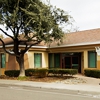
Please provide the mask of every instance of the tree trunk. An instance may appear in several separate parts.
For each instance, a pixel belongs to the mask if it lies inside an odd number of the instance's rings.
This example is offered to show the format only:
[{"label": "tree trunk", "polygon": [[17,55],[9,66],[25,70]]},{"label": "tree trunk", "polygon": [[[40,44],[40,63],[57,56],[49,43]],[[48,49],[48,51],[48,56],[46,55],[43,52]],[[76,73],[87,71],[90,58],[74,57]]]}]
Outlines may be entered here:
[{"label": "tree trunk", "polygon": [[16,57],[16,59],[19,65],[20,69],[19,78],[21,75],[21,77],[25,76],[25,72],[24,65],[24,55],[23,55],[19,57]]}]

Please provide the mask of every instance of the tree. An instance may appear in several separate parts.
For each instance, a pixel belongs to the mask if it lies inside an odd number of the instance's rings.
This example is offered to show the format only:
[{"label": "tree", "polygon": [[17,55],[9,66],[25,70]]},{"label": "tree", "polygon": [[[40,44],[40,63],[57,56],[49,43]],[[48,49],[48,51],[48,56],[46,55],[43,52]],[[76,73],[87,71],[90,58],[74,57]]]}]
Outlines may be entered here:
[{"label": "tree", "polygon": [[[15,56],[20,68],[20,72],[19,76],[25,76],[24,63],[24,55],[26,51],[34,45],[36,45],[40,43],[42,41],[49,42],[53,42],[51,41],[57,40],[61,41],[62,38],[64,33],[62,30],[61,25],[66,23],[67,25],[69,22],[70,16],[67,14],[62,10],[58,8],[54,7],[48,3],[48,4],[43,3],[41,0],[0,0],[0,24],[4,24],[6,28],[6,30],[12,30],[10,31],[14,34],[12,36],[11,34],[6,32],[1,28],[0,27],[0,31],[3,31],[2,32],[13,40],[14,47],[13,48],[11,53],[9,50],[6,50],[6,44],[2,41],[4,40],[0,39],[3,45],[3,50],[4,48],[5,52],[14,56]],[[25,45],[25,48],[23,49],[20,48],[19,45]]]}]

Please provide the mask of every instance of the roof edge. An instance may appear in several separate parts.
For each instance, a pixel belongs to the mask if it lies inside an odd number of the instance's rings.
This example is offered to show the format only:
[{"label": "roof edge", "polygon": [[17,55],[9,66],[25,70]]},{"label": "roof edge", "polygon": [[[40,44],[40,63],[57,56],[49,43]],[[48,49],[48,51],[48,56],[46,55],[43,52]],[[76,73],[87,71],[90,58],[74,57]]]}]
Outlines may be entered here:
[{"label": "roof edge", "polygon": [[[92,45],[96,44],[100,44],[100,41],[96,41],[98,42],[92,42],[80,43],[74,44],[62,45],[50,47],[46,46],[32,46],[32,48],[54,48],[67,47],[79,46]],[[8,45],[5,47],[13,47],[15,45]],[[19,47],[25,47],[25,45],[19,45]],[[1,49],[3,46],[0,46]]]},{"label": "roof edge", "polygon": [[89,42],[83,43],[71,44],[58,46],[50,47],[48,48],[56,48],[63,47],[67,47],[78,46],[82,46],[89,45],[100,44],[100,41],[96,41],[98,42]]}]

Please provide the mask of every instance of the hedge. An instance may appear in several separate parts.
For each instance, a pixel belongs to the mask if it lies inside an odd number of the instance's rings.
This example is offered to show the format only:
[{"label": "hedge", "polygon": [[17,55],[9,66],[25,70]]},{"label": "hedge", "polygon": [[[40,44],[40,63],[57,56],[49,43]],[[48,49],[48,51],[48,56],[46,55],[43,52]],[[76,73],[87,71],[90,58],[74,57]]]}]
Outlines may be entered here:
[{"label": "hedge", "polygon": [[[34,76],[42,78],[42,77],[46,77],[47,73],[48,70],[43,68],[39,69],[26,69],[25,71],[25,75],[28,76]],[[6,72],[5,70],[5,75],[11,77],[18,77],[19,76],[19,72],[21,71],[17,70],[7,70]]]},{"label": "hedge", "polygon": [[34,76],[35,72],[36,69],[26,69],[25,71],[25,75],[28,76]]},{"label": "hedge", "polygon": [[18,77],[19,76],[19,72],[21,71],[18,70],[6,70],[5,73],[6,76],[13,77]]},{"label": "hedge", "polygon": [[85,75],[89,77],[100,78],[100,70],[94,69],[96,70],[90,69],[85,69],[84,72]]},{"label": "hedge", "polygon": [[63,76],[64,74],[69,75],[74,75],[78,73],[78,70],[76,69],[59,69],[55,68],[57,69],[48,69],[48,74],[59,75]]},{"label": "hedge", "polygon": [[47,76],[48,70],[43,68],[39,69],[36,69],[35,72],[35,76],[41,78],[43,78]]},{"label": "hedge", "polygon": [[26,77],[27,76],[34,76],[42,78],[47,76],[47,74],[48,70],[44,68],[39,69],[41,68],[37,69],[39,68],[35,69],[29,69],[25,70]]},{"label": "hedge", "polygon": [[[25,75],[28,76],[35,76],[41,78],[45,77],[50,74],[54,75],[55,76],[59,75],[62,76],[65,74],[68,75],[74,75],[78,73],[77,69],[56,69],[58,68],[52,69],[48,69],[43,68],[39,69],[26,69],[25,71]],[[5,75],[12,77],[18,77],[19,76],[19,72],[21,71],[17,70],[7,70],[6,72],[5,70]]]}]

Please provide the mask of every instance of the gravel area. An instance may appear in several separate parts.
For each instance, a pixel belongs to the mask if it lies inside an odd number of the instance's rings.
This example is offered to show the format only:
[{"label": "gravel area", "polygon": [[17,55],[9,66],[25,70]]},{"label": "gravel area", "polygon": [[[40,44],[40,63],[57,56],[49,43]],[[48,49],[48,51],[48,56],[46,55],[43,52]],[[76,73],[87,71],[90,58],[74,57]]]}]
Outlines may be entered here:
[{"label": "gravel area", "polygon": [[55,82],[58,83],[71,84],[82,84],[87,82],[87,80],[86,79],[78,78],[69,78],[71,79],[60,80],[59,82],[59,80]]}]

